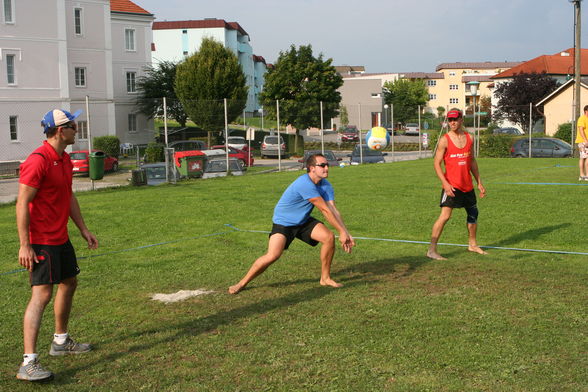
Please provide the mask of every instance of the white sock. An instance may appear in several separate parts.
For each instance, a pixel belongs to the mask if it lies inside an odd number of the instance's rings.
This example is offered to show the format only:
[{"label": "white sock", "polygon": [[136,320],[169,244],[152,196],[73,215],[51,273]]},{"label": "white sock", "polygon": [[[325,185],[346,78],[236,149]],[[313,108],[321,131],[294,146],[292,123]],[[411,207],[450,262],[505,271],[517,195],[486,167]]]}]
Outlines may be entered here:
[{"label": "white sock", "polygon": [[29,363],[33,361],[38,358],[38,354],[37,353],[34,353],[30,354],[24,354],[23,357],[23,365],[25,366]]},{"label": "white sock", "polygon": [[65,334],[54,334],[54,342],[57,344],[64,344],[68,337],[69,336],[68,333],[63,333]]}]

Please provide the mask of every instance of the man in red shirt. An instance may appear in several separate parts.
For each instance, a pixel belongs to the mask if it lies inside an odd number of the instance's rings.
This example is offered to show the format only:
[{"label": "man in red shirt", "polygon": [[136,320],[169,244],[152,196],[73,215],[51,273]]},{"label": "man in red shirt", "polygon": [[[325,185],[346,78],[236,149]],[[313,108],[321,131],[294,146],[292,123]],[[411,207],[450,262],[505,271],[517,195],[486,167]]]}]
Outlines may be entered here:
[{"label": "man in red shirt", "polygon": [[[446,116],[449,124],[449,132],[440,138],[434,160],[434,166],[436,173],[442,184],[442,190],[440,203],[441,211],[440,215],[433,227],[431,242],[427,254],[430,259],[445,260],[437,251],[437,244],[446,223],[450,218],[454,208],[465,208],[467,215],[467,227],[469,235],[468,250],[475,253],[488,254],[478,246],[476,238],[478,210],[476,204],[477,202],[472,180],[472,174],[476,180],[478,189],[481,197],[485,197],[486,191],[481,182],[477,163],[472,153],[472,138],[462,127],[463,119],[462,112],[457,109],[451,109]],[[445,172],[440,166],[444,162]]]},{"label": "man in red shirt", "polygon": [[43,145],[34,151],[20,167],[19,189],[16,207],[17,225],[20,243],[19,256],[19,263],[29,271],[32,294],[24,315],[23,329],[24,335],[24,352],[23,361],[17,374],[18,379],[30,381],[44,381],[53,378],[53,373],[43,368],[40,363],[36,351],[36,343],[43,313],[53,294],[53,285],[59,285],[54,302],[55,324],[55,334],[50,350],[50,355],[78,354],[90,351],[91,345],[77,343],[68,336],[67,328],[79,271],[74,250],[68,236],[67,225],[69,217],[74,222],[91,249],[98,248],[98,241],[85,225],[78,202],[72,191],[73,166],[65,148],[74,143],[77,130],[75,120],[82,111],[72,114],[64,110],[55,109],[46,114],[41,123],[47,138]]}]

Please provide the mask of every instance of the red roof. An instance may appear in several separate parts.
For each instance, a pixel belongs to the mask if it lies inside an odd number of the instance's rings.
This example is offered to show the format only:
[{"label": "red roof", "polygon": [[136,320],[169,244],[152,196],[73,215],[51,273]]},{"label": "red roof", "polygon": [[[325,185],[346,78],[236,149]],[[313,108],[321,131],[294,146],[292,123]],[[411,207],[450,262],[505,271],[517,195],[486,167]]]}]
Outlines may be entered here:
[{"label": "red roof", "polygon": [[[552,55],[543,55],[530,60],[492,77],[493,79],[510,78],[516,74],[525,73],[542,73],[544,72],[550,75],[572,75],[574,72],[574,49],[572,48],[562,52]],[[581,49],[581,75],[588,75],[588,49]]]},{"label": "red roof", "polygon": [[239,31],[243,35],[249,35],[237,22],[227,22],[222,19],[205,19],[203,20],[195,20],[173,21],[160,21],[162,22],[154,21],[152,28],[154,30],[177,29],[204,28],[224,28],[230,30],[235,30]]},{"label": "red roof", "polygon": [[110,0],[110,6],[111,12],[119,12],[130,13],[143,14],[152,15],[151,13],[129,0]]},{"label": "red roof", "polygon": [[265,57],[259,56],[254,54],[253,57],[253,61],[256,62],[260,62],[266,64],[266,62],[264,58]]},{"label": "red roof", "polygon": [[464,62],[444,63],[440,64],[436,67],[436,71],[444,69],[487,69],[506,68],[510,68],[521,64],[521,62],[492,62],[488,61],[486,62]]}]

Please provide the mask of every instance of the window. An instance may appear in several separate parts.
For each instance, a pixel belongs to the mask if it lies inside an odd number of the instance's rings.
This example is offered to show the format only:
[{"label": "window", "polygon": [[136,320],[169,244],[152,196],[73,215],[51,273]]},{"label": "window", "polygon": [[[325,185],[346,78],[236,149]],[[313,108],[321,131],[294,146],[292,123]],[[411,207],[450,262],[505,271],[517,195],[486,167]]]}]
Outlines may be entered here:
[{"label": "window", "polygon": [[128,115],[128,131],[131,133],[133,133],[137,131],[137,125],[136,114],[130,113]]},{"label": "window", "polygon": [[3,5],[4,23],[8,24],[12,24],[14,23],[13,2],[15,0],[3,0]]},{"label": "window", "polygon": [[17,123],[18,117],[16,116],[9,116],[10,141],[17,141],[18,139],[18,130]]},{"label": "window", "polygon": [[449,76],[454,76],[457,74],[453,71],[451,71],[450,73],[449,71]]},{"label": "window", "polygon": [[450,98],[449,103],[452,104],[457,104],[459,103],[459,99],[457,98]]},{"label": "window", "polygon": [[86,87],[86,68],[84,67],[75,67],[75,86],[78,87]]},{"label": "window", "polygon": [[125,29],[125,49],[128,51],[135,51],[135,30],[133,29]]},{"label": "window", "polygon": [[12,85],[16,84],[15,69],[15,55],[13,54],[8,54],[4,57],[6,58],[6,62],[7,82],[8,84]]},{"label": "window", "polygon": [[127,71],[126,76],[127,93],[136,93],[136,72],[128,72]]},{"label": "window", "polygon": [[436,94],[429,94],[429,100],[435,100],[437,99]]},{"label": "window", "polygon": [[77,136],[79,140],[87,140],[88,138],[88,130],[87,121],[77,121]]},{"label": "window", "polygon": [[186,56],[188,56],[188,51],[183,51],[183,55]]},{"label": "window", "polygon": [[83,34],[82,17],[82,11],[84,11],[80,8],[74,8],[74,32],[76,36],[80,36]]},{"label": "window", "polygon": [[455,84],[450,84],[449,87],[450,90],[457,90],[459,89],[459,85]]},{"label": "window", "polygon": [[436,80],[427,80],[427,86],[436,86]]}]

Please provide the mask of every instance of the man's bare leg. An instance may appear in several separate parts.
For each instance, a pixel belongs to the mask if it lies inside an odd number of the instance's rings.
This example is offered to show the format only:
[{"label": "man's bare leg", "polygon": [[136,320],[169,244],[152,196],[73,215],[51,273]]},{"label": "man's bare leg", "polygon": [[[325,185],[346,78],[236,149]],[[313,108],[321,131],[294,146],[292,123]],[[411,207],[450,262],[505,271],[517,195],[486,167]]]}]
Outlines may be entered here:
[{"label": "man's bare leg", "polygon": [[343,286],[343,285],[334,281],[330,275],[331,266],[335,250],[335,236],[324,224],[320,223],[313,228],[311,235],[311,238],[321,243],[320,257],[321,261],[321,272],[320,285],[327,286],[338,288]]},{"label": "man's bare leg", "polygon": [[433,226],[431,240],[429,248],[427,252],[426,256],[432,259],[439,260],[447,260],[446,258],[440,255],[437,251],[437,244],[446,223],[451,217],[453,208],[447,207],[441,207],[441,212],[439,217],[436,221]]},{"label": "man's bare leg", "polygon": [[55,296],[54,304],[55,324],[55,334],[63,334],[68,332],[68,323],[73,301],[74,294],[77,287],[77,280],[75,276],[62,281],[58,286],[57,292]]},{"label": "man's bare leg", "polygon": [[286,242],[286,238],[283,234],[277,233],[271,236],[268,243],[268,249],[267,253],[257,259],[250,268],[246,275],[237,284],[230,286],[228,290],[229,294],[236,294],[242,290],[249,282],[262,273],[274,262],[279,259],[285,247]]},{"label": "man's bare leg", "polygon": [[477,245],[477,241],[476,237],[477,231],[477,224],[473,223],[468,223],[467,226],[469,236],[468,247],[468,251],[478,253],[483,255],[488,254],[488,253],[482,249]]},{"label": "man's bare leg", "polygon": [[32,292],[30,301],[25,311],[23,322],[24,348],[24,353],[29,354],[36,353],[36,344],[44,310],[52,297],[53,285],[37,285],[32,287]]}]

